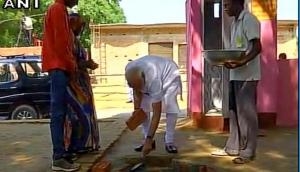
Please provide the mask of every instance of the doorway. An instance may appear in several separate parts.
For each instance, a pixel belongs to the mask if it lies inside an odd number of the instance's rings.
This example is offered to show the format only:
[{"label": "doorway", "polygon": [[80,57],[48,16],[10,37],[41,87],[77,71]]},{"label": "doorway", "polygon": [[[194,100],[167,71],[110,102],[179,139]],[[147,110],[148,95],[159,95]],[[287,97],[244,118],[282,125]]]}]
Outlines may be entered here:
[{"label": "doorway", "polygon": [[[205,50],[222,49],[223,45],[222,36],[222,15],[223,17],[222,9],[222,5],[221,0],[217,1],[211,0],[205,0],[204,3],[204,48]],[[204,62],[204,110],[205,114],[215,113],[220,114],[222,113],[223,87],[222,80],[223,82],[222,75],[223,72],[221,67],[212,66],[205,61]]]}]

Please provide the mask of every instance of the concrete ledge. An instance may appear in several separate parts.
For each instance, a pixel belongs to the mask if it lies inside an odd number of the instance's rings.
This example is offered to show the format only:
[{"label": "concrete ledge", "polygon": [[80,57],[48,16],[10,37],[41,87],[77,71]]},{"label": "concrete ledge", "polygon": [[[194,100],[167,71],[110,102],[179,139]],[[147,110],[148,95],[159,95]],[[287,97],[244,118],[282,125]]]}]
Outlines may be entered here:
[{"label": "concrete ledge", "polygon": [[[229,118],[225,118],[222,116],[207,116],[202,113],[199,113],[195,112],[190,114],[193,122],[193,126],[197,128],[200,128],[209,131],[221,131],[219,132],[225,131],[229,131]],[[259,127],[261,129],[275,128],[276,126],[276,113],[258,113],[258,117]]]},{"label": "concrete ledge", "polygon": [[120,138],[127,129],[127,128],[124,124],[124,129],[122,129],[122,131],[113,139],[112,140],[108,145],[101,148],[101,152],[100,153],[95,155],[93,158],[93,159],[92,163],[84,164],[82,166],[82,170],[79,170],[83,172],[83,171],[86,172],[86,171],[91,172],[92,168],[96,165],[96,163],[101,161],[105,155],[115,144]]},{"label": "concrete ledge", "polygon": [[259,128],[261,129],[274,128],[278,125],[276,125],[277,118],[277,114],[275,113],[258,113],[258,118]]}]

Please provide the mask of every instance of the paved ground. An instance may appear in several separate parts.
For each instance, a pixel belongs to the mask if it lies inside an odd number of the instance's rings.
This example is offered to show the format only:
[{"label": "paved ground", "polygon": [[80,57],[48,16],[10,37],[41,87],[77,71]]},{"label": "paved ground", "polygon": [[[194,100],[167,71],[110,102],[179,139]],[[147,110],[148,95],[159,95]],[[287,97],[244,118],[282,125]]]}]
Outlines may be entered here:
[{"label": "paved ground", "polygon": [[[51,157],[51,149],[52,149],[50,137],[49,127],[48,120],[40,122],[24,123],[6,123],[8,121],[0,122],[0,138],[1,136],[0,143],[1,150],[0,157],[0,172],[45,172],[50,171]],[[82,171],[87,171],[97,158],[102,155],[107,148],[111,147],[114,142],[119,138],[126,127],[124,121],[125,114],[119,116],[115,116],[112,118],[101,119],[99,123],[101,136],[101,149],[98,153],[94,154],[90,154],[82,157],[78,160],[82,165]]]},{"label": "paved ground", "polygon": [[[178,155],[173,157],[166,153],[163,144],[163,139],[164,123],[160,127],[159,133],[156,138],[157,145],[157,149],[149,155],[151,160],[156,161],[159,157],[164,156],[162,159],[173,158],[196,164],[204,164],[215,168],[217,172],[236,172],[240,171],[247,172],[297,172],[298,152],[297,129],[286,129],[282,128],[269,130],[264,131],[266,137],[259,137],[257,155],[256,161],[250,163],[246,165],[235,165],[231,162],[232,158],[228,157],[212,157],[209,153],[217,148],[221,148],[227,138],[227,134],[206,132],[188,127],[189,121],[182,118],[177,126],[177,143],[180,151]],[[140,143],[141,136],[139,130],[135,131],[126,131],[119,141],[116,144],[108,153],[105,159],[110,160],[113,166],[113,171],[117,171],[122,167],[126,166],[126,162],[135,161],[140,157],[140,154],[133,151],[134,146]],[[155,163],[150,160],[149,163]]]}]

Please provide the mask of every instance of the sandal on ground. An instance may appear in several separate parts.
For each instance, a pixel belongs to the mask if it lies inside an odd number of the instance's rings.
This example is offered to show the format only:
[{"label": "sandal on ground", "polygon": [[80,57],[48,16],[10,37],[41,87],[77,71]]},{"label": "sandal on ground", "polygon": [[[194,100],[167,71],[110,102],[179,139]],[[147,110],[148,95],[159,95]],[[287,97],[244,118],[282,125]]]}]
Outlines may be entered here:
[{"label": "sandal on ground", "polygon": [[[138,146],[133,149],[137,152],[141,152],[142,150],[144,145],[142,144]],[[156,149],[156,145],[155,140],[153,140],[152,147],[153,151],[154,150]]]},{"label": "sandal on ground", "polygon": [[242,157],[239,157],[235,158],[232,160],[234,164],[245,164],[250,162],[254,160],[254,157],[252,158],[253,157],[249,158]]},{"label": "sandal on ground", "polygon": [[213,151],[211,154],[211,155],[216,156],[238,156],[238,153],[235,154],[226,152],[225,149],[218,149],[220,150]]},{"label": "sandal on ground", "polygon": [[177,147],[171,144],[166,144],[165,148],[168,153],[178,153]]}]

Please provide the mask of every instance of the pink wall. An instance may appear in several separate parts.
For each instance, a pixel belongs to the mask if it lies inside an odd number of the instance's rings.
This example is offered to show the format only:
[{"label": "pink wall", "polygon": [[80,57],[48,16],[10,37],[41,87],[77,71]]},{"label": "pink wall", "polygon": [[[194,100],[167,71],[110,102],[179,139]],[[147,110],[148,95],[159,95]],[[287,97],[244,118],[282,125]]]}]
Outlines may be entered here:
[{"label": "pink wall", "polygon": [[277,91],[277,79],[278,75],[277,60],[276,54],[277,44],[276,39],[277,41],[276,19],[272,20],[261,21],[261,41],[262,45],[261,62],[261,73],[262,77],[259,83],[258,88],[258,93],[257,104],[258,112],[263,113],[276,113]]},{"label": "pink wall", "polygon": [[188,92],[189,90],[188,99],[188,112],[203,112],[203,80],[202,82],[203,74],[203,59],[201,56],[203,48],[200,35],[203,31],[203,27],[201,25],[203,22],[202,16],[199,11],[201,6],[202,0],[186,0],[186,8],[188,12],[187,17],[187,35],[188,57]]},{"label": "pink wall", "polygon": [[277,124],[280,126],[297,126],[298,124],[298,108],[297,104],[298,100],[298,62],[297,58],[292,60],[279,60],[277,61],[279,72],[277,83],[278,89],[277,93],[278,97],[277,106]]},{"label": "pink wall", "polygon": [[[258,96],[257,100],[258,104],[257,108],[259,113],[277,113],[277,124],[284,126],[292,126],[298,124],[297,117],[298,112],[297,109],[297,96],[298,92],[297,88],[298,74],[297,60],[283,61],[277,61],[276,52],[277,45],[276,38],[276,19],[261,21],[261,31],[262,53],[261,60],[262,78],[258,86]],[[203,0],[186,0],[187,20],[187,34],[188,56],[188,92],[189,90],[188,99],[188,112],[196,113],[198,112],[202,113],[203,111],[203,66],[203,60],[201,51],[203,50],[202,40],[203,26],[202,28],[203,19],[202,13],[200,12]]]},{"label": "pink wall", "polygon": [[[188,110],[191,112],[203,112],[203,83],[202,79],[204,74],[203,73],[203,58],[201,58],[201,52],[203,49],[200,33],[203,33],[203,29],[202,24],[203,23],[202,14],[199,10],[200,10],[202,5],[200,0],[186,0],[187,20],[187,31],[188,53],[188,80],[190,81],[188,86],[189,90],[188,100]],[[276,20],[270,20],[261,22],[261,32],[262,38],[261,38],[263,49],[261,61],[262,69],[262,79],[259,84],[258,89],[258,112],[276,112],[276,104],[277,94],[276,81],[278,71],[276,63]]]}]

